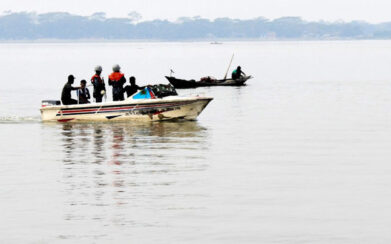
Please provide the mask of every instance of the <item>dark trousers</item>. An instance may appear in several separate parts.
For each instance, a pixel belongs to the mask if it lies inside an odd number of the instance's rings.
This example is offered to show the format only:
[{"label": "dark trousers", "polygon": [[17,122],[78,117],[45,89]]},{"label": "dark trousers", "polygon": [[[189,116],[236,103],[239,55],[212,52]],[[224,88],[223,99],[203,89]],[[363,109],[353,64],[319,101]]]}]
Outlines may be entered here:
[{"label": "dark trousers", "polygon": [[96,96],[95,99],[96,102],[98,103],[102,102],[102,96]]},{"label": "dark trousers", "polygon": [[73,99],[68,99],[66,100],[62,100],[63,105],[69,105],[78,104],[77,100]]},{"label": "dark trousers", "polygon": [[113,88],[113,101],[123,101],[124,99],[124,95],[123,88],[121,87],[117,87]]},{"label": "dark trousers", "polygon": [[113,94],[113,101],[123,101],[124,100],[124,96],[123,93],[121,94]]}]

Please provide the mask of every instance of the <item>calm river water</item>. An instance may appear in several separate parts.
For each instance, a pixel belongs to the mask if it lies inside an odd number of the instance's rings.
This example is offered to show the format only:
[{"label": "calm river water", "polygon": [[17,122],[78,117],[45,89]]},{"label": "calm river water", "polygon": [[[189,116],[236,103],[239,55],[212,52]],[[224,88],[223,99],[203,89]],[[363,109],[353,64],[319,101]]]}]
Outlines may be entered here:
[{"label": "calm river water", "polygon": [[[200,42],[190,43],[44,43],[0,44],[1,87],[0,92],[0,243],[380,243],[391,243],[391,207],[391,41],[336,41],[332,42],[228,42],[218,46]],[[77,82],[92,76],[94,65],[101,64],[106,78],[114,63],[119,63],[126,76],[135,75],[139,85],[167,83],[164,77],[173,68],[176,77],[197,79],[207,75],[223,78],[232,53],[236,53],[233,66],[241,65],[244,72],[255,76],[245,87],[221,87],[178,90],[179,94],[205,94],[215,98],[196,121],[182,122],[128,123],[41,124],[38,110],[42,99],[58,99],[68,74],[75,74]]]}]

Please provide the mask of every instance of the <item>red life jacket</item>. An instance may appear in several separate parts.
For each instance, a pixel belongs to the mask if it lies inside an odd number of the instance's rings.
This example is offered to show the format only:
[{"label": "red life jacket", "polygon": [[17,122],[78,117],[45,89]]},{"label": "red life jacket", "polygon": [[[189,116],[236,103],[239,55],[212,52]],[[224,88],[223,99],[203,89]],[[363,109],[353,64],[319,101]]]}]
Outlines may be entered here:
[{"label": "red life jacket", "polygon": [[102,83],[102,79],[101,79],[100,75],[96,74],[93,76],[92,75],[91,82],[94,83],[95,79],[99,82]]},{"label": "red life jacket", "polygon": [[114,73],[110,74],[109,78],[111,81],[116,82],[120,81],[122,77],[123,78],[124,76],[125,75],[119,72],[112,72]]}]

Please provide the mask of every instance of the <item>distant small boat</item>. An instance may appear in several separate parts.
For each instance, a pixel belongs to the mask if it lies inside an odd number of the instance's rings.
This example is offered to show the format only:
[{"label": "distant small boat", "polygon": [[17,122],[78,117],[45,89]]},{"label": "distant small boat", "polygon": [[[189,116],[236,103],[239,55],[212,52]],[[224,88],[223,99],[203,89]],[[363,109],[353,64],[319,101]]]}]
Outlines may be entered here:
[{"label": "distant small boat", "polygon": [[198,81],[194,80],[190,80],[178,79],[172,76],[166,76],[166,77],[171,84],[176,88],[194,88],[198,87],[217,86],[244,86],[246,81],[252,78],[252,76],[243,76],[238,79],[222,79],[218,80],[211,77],[205,77]]},{"label": "distant small boat", "polygon": [[215,45],[220,45],[224,43],[220,42],[214,41],[215,42],[211,42],[210,44]]}]

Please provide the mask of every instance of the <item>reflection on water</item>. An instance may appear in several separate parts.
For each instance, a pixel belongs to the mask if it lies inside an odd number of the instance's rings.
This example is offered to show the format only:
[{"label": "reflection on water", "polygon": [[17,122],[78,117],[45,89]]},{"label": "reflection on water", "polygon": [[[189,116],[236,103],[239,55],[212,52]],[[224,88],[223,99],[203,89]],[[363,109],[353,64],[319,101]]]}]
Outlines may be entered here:
[{"label": "reflection on water", "polygon": [[[152,223],[145,223],[139,220],[134,212],[165,208],[164,204],[172,204],[172,198],[179,194],[186,198],[186,192],[173,192],[172,187],[178,184],[191,184],[186,176],[194,173],[205,171],[208,165],[205,161],[205,156],[208,151],[208,132],[195,121],[176,123],[171,122],[145,123],[119,123],[63,124],[54,126],[63,126],[60,130],[63,154],[63,182],[66,199],[65,206],[67,210],[65,218],[68,221],[97,221],[104,225],[159,225],[159,221]],[[177,206],[192,208],[196,206],[185,206]]]}]

